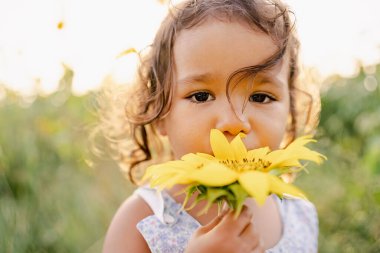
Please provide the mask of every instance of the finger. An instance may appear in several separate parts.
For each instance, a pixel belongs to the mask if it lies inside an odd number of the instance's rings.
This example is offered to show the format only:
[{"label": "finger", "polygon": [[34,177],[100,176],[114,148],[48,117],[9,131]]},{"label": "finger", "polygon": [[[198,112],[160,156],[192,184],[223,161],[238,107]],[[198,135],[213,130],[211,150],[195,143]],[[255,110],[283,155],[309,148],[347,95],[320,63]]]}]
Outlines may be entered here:
[{"label": "finger", "polygon": [[260,238],[258,234],[256,232],[254,228],[254,226],[252,222],[250,222],[244,229],[239,236],[242,240],[250,245],[250,249],[253,249],[260,245]]},{"label": "finger", "polygon": [[231,235],[239,236],[246,226],[251,222],[252,218],[252,211],[246,206],[244,206],[240,214],[237,219],[234,217],[235,213],[230,211],[227,215],[226,214],[218,226],[229,231],[230,231]]}]

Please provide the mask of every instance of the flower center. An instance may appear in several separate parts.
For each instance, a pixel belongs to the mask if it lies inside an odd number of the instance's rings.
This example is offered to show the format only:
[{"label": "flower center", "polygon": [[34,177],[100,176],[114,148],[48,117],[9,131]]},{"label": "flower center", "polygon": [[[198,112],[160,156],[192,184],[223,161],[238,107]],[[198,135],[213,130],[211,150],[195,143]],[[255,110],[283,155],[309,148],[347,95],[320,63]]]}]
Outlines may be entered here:
[{"label": "flower center", "polygon": [[271,162],[265,160],[259,159],[254,158],[252,159],[243,158],[241,161],[229,159],[222,160],[218,161],[231,169],[232,169],[238,172],[246,171],[251,170],[263,170],[271,165]]}]

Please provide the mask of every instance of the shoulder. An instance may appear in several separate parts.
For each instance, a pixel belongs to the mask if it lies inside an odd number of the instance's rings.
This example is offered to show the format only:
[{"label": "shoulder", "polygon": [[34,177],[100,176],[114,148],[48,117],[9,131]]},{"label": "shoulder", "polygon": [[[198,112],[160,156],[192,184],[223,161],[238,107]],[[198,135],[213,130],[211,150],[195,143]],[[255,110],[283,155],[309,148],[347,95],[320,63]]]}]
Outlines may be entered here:
[{"label": "shoulder", "polygon": [[137,229],[136,227],[137,223],[146,217],[153,213],[147,203],[140,197],[136,194],[133,194],[122,204],[114,216],[107,232],[103,248],[103,253],[110,252],[116,253],[119,252],[142,252],[150,252],[150,251],[143,237]]}]

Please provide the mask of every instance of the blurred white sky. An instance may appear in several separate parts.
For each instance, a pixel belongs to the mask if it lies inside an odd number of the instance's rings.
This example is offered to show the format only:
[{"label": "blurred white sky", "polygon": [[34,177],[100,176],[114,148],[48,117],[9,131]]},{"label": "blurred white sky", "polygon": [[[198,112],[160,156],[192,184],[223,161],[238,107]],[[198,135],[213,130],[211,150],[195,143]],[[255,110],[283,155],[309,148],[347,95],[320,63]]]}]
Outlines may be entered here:
[{"label": "blurred white sky", "polygon": [[[140,50],[150,43],[167,9],[167,5],[162,5],[156,0],[4,0],[0,0],[0,82],[27,95],[35,92],[35,84],[38,80],[40,90],[44,93],[49,93],[55,90],[63,73],[63,63],[74,70],[73,90],[77,94],[82,94],[91,89],[98,87],[107,74],[112,73],[117,81],[122,82],[129,79],[137,58],[132,54],[117,59],[118,54],[131,47]],[[353,75],[357,69],[357,61],[367,66],[380,62],[380,17],[377,13],[380,9],[380,0],[286,0],[296,14],[298,30],[302,44],[302,59],[306,66],[315,66],[323,77],[335,73],[345,76]],[[57,25],[63,21],[63,28],[58,30]]]}]

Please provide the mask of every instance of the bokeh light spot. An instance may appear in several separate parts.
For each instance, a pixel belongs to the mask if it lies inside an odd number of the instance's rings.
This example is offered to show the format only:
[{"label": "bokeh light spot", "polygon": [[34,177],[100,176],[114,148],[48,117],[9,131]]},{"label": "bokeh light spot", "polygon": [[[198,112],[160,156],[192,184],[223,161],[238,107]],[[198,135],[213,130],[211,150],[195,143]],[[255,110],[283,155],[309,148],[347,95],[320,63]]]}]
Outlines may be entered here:
[{"label": "bokeh light spot", "polygon": [[365,76],[367,77],[365,78],[363,83],[366,90],[372,92],[376,90],[378,85],[378,81],[377,81],[376,77],[375,77],[371,75],[367,75],[369,76]]}]

